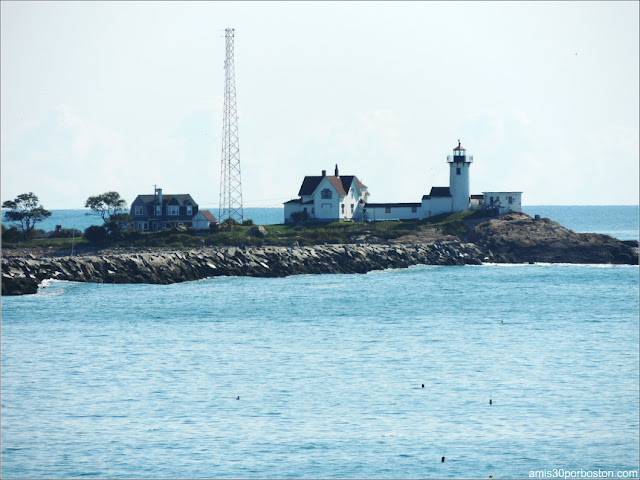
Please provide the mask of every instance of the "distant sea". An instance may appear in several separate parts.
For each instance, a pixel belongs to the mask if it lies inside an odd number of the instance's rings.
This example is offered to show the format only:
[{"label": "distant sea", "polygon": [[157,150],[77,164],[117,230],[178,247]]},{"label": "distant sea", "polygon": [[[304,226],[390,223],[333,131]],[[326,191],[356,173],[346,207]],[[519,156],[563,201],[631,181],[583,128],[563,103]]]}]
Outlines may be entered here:
[{"label": "distant sea", "polygon": [[[624,240],[638,240],[639,206],[525,206],[522,211],[532,216],[537,214],[558,222],[562,225],[577,232],[602,233]],[[52,216],[38,224],[37,228],[47,231],[55,230],[56,225],[60,225],[64,228],[75,228],[83,231],[91,225],[98,225],[102,223],[100,217],[87,210],[52,210]],[[245,208],[244,213],[244,218],[253,220],[255,224],[266,225],[284,223],[283,208]],[[210,208],[212,212],[217,218],[218,214],[217,209]]]},{"label": "distant sea", "polygon": [[[37,295],[1,298],[1,477],[6,478],[485,478],[552,478],[572,478],[600,471],[613,478],[637,478],[639,463],[639,291],[637,266],[547,264],[545,265],[422,266],[355,275],[306,275],[277,278],[222,277],[171,285],[114,285],[48,281]],[[625,239],[638,239],[638,207],[526,207],[525,212],[551,218],[576,231],[603,232]],[[257,209],[250,213],[256,223],[280,223],[282,209]],[[59,215],[62,226],[82,228],[83,211]]]}]

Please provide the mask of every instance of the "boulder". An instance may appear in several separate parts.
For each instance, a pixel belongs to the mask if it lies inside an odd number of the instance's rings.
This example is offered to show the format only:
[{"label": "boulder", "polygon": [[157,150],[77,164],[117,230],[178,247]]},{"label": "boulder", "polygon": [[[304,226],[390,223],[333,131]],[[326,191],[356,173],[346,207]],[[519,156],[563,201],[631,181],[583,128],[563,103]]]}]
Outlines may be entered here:
[{"label": "boulder", "polygon": [[246,233],[247,236],[254,236],[260,238],[261,238],[268,234],[268,233],[267,229],[263,226],[261,225],[258,225],[251,227]]}]

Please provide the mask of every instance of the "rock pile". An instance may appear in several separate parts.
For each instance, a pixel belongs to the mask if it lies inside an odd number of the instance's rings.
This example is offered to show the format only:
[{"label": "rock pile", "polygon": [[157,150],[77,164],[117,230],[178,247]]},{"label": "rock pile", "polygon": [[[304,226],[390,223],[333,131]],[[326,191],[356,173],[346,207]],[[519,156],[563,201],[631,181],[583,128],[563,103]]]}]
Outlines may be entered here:
[{"label": "rock pile", "polygon": [[591,233],[576,233],[547,218],[534,219],[528,215],[520,213],[509,213],[479,224],[470,229],[467,240],[482,246],[510,263],[542,262],[557,263],[602,264],[638,264],[638,242],[624,242],[607,235]]},{"label": "rock pile", "polygon": [[403,268],[418,264],[449,265],[479,264],[483,261],[492,261],[478,246],[457,242],[438,242],[428,245],[331,245],[307,247],[221,247],[188,251],[154,252],[49,258],[33,258],[15,257],[2,259],[2,295],[15,295],[36,293],[39,283],[45,279],[53,279],[100,283],[135,283],[168,284],[219,276],[281,277],[295,274],[359,273],[390,268]]}]

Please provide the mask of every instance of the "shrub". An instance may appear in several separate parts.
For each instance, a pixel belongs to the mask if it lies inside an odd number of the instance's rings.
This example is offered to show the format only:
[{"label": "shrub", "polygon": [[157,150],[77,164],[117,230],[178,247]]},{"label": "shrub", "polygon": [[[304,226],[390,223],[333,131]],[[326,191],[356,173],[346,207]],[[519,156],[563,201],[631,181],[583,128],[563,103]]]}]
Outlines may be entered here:
[{"label": "shrub", "polygon": [[86,228],[84,234],[84,238],[91,243],[101,243],[105,241],[107,237],[107,233],[106,229],[102,226],[94,226],[96,225]]},{"label": "shrub", "polygon": [[251,219],[246,219],[248,220],[244,220],[242,223],[243,226],[253,226],[254,224],[253,220]]},{"label": "shrub", "polygon": [[69,238],[76,237],[80,238],[83,234],[83,232],[77,229],[61,229],[61,230],[49,232],[48,238]]},{"label": "shrub", "polygon": [[24,240],[24,234],[15,226],[11,226],[8,228],[2,223],[2,243],[15,243]]},{"label": "shrub", "polygon": [[295,212],[290,215],[292,220],[296,223],[299,223],[307,221],[309,217],[308,212],[304,211],[298,211],[300,212]]},{"label": "shrub", "polygon": [[233,229],[233,228],[241,225],[234,219],[230,217],[228,218],[227,218],[223,221],[220,224],[221,229],[228,231]]}]

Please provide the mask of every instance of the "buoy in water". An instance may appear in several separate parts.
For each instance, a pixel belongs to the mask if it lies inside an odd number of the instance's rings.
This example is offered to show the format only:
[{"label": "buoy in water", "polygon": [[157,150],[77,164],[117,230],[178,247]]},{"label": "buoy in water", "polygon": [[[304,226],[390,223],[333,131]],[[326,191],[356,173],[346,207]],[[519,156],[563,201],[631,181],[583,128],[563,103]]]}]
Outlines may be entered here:
[{"label": "buoy in water", "polygon": [[492,399],[490,399],[489,404],[492,405]]},{"label": "buoy in water", "polygon": [[445,461],[445,456],[442,456],[441,461],[441,463],[444,463]]},{"label": "buoy in water", "polygon": [[421,384],[421,387],[424,388],[424,384]]},{"label": "buoy in water", "polygon": [[238,396],[237,395],[236,400],[239,400],[240,398],[240,396]]}]

